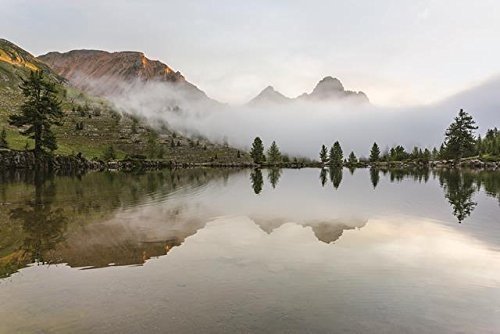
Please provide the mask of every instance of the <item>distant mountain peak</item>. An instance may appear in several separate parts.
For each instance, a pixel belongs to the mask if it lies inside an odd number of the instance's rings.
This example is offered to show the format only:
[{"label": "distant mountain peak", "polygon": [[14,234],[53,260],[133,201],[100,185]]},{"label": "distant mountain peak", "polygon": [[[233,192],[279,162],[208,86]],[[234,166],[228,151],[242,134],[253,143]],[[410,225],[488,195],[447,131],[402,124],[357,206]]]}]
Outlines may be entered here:
[{"label": "distant mountain peak", "polygon": [[314,90],[319,90],[323,89],[343,91],[345,90],[343,85],[340,80],[331,76],[327,76],[325,77],[319,81]]},{"label": "distant mountain peak", "polygon": [[355,102],[365,103],[369,102],[366,94],[360,91],[358,92],[346,90],[340,80],[336,78],[331,76],[327,76],[318,82],[318,83],[310,94],[304,94],[299,98],[303,99],[317,101],[334,100],[338,100],[349,99]]},{"label": "distant mountain peak", "polygon": [[357,103],[368,103],[369,101],[365,93],[346,90],[339,79],[331,76],[326,76],[318,82],[310,94],[304,93],[300,95],[295,99],[289,98],[275,90],[273,86],[268,86],[249,102],[250,105],[268,104],[270,103],[274,104],[297,101],[320,102],[335,102],[348,100]]},{"label": "distant mountain peak", "polygon": [[266,88],[261,91],[258,95],[248,103],[252,105],[269,103],[276,104],[286,103],[291,101],[292,100],[281,93],[275,90],[273,86],[267,86]]}]

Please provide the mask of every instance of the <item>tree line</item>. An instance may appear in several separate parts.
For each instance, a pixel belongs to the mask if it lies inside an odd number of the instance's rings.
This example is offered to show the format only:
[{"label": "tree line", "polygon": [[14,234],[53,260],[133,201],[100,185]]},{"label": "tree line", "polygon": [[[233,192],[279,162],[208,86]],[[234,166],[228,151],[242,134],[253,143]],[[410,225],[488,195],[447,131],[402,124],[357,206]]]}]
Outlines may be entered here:
[{"label": "tree line", "polygon": [[[445,132],[445,138],[439,148],[435,147],[432,149],[415,147],[409,152],[401,145],[397,145],[382,152],[376,141],[371,148],[369,158],[358,158],[355,153],[351,152],[345,157],[340,143],[336,141],[329,149],[323,144],[318,155],[322,165],[337,166],[349,165],[354,166],[359,163],[374,162],[408,161],[417,161],[425,163],[432,160],[450,159],[457,161],[463,158],[476,157],[488,161],[500,161],[500,134],[497,128],[487,130],[484,138],[474,132],[478,129],[472,116],[461,109],[458,114]],[[51,128],[54,125],[60,125],[63,115],[61,104],[57,97],[57,92],[55,84],[46,79],[42,71],[32,71],[27,79],[22,78],[20,87],[25,98],[20,110],[20,114],[14,114],[10,116],[9,123],[21,129],[21,133],[34,140],[35,145],[34,150],[35,157],[39,158],[45,154],[50,154],[58,148],[55,136]],[[275,165],[291,162],[311,162],[306,159],[292,158],[282,153],[274,140],[266,152],[261,138],[255,137],[249,154],[255,163]],[[162,158],[165,153],[155,147],[156,137],[148,140],[148,155]],[[0,148],[8,148],[5,128],[0,131]],[[115,156],[114,148],[109,148],[105,153],[106,158],[111,158]],[[79,129],[83,129],[83,124],[77,124]]]},{"label": "tree line", "polygon": [[[457,162],[464,158],[476,157],[488,161],[500,161],[500,133],[497,128],[488,129],[483,139],[480,135],[476,136],[475,132],[478,128],[472,116],[461,109],[458,114],[446,130],[444,140],[439,148],[435,147],[431,149],[427,148],[414,147],[411,151],[407,151],[404,146],[399,145],[389,148],[382,152],[378,144],[374,142],[370,150],[369,158],[358,158],[352,150],[346,157],[338,140],[329,148],[324,145],[319,149],[319,162],[323,165],[327,165],[332,167],[353,166],[360,164],[382,162],[393,162],[414,161],[424,163],[435,160],[453,160]],[[254,162],[258,164],[278,164],[284,162],[283,156],[274,140],[266,153],[261,138],[255,137],[250,153]]]}]

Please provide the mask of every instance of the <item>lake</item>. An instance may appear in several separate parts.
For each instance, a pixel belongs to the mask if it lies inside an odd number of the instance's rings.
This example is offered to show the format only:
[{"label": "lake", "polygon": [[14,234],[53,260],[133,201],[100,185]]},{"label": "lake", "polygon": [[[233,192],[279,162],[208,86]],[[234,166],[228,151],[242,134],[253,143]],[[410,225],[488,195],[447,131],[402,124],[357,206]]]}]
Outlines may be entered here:
[{"label": "lake", "polygon": [[137,173],[97,172],[79,176],[53,176],[13,172],[0,174],[0,333],[138,333],[142,332],[209,333],[500,333],[500,171],[327,169],[276,170],[185,169]]}]

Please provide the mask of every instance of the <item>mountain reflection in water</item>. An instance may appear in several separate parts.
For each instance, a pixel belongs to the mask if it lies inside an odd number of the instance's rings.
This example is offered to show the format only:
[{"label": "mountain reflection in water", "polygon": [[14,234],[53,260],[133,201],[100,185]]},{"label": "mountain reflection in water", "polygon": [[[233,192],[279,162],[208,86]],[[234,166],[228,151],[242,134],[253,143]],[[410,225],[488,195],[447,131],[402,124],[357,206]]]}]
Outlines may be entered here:
[{"label": "mountain reflection in water", "polygon": [[[498,217],[498,205],[500,201],[500,176],[498,171],[470,171],[415,169],[387,169],[351,170],[346,175],[342,168],[297,171],[274,169],[264,170],[196,169],[168,170],[135,174],[105,172],[74,176],[57,176],[32,173],[1,174],[0,201],[0,276],[5,277],[32,263],[45,264],[65,263],[71,267],[88,268],[143,264],[150,258],[164,255],[206,226],[207,222],[222,216],[248,217],[263,231],[270,234],[289,222],[311,229],[317,240],[328,244],[336,242],[345,231],[364,227],[370,219],[390,215],[423,216],[448,222],[450,211],[458,222],[466,221],[480,205],[475,197],[478,193],[496,198],[498,203],[482,217]],[[443,190],[445,202],[437,202],[436,184]],[[471,228],[470,233],[485,235],[487,231]],[[324,187],[329,180],[333,187]],[[288,179],[281,183],[283,175]]]}]

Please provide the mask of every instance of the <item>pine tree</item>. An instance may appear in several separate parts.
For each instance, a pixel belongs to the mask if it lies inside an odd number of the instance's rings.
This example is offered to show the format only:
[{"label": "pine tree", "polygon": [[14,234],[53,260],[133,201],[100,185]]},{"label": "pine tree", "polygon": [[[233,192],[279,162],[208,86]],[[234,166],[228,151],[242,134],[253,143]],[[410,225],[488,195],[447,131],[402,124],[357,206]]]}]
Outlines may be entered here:
[{"label": "pine tree", "polygon": [[6,130],[7,129],[3,128],[0,134],[0,148],[8,148],[7,135]]},{"label": "pine tree", "polygon": [[57,93],[55,84],[45,79],[43,71],[32,71],[28,79],[23,78],[20,87],[25,98],[24,102],[21,106],[21,114],[11,115],[9,123],[17,127],[21,127],[28,126],[28,128],[20,132],[35,141],[35,155],[38,159],[46,149],[52,152],[57,149],[57,145],[55,137],[51,129],[52,125],[60,126],[63,115],[61,108],[61,103],[57,98]]},{"label": "pine tree", "polygon": [[327,162],[328,160],[328,151],[326,146],[324,145],[322,145],[319,155],[320,156],[320,160],[323,164]]},{"label": "pine tree", "polygon": [[265,161],[264,151],[264,147],[262,141],[259,137],[255,137],[250,153],[250,154],[252,158],[255,163],[259,164]]},{"label": "pine tree", "polygon": [[281,162],[281,154],[279,149],[275,141],[273,141],[267,152],[267,157],[268,157],[267,161],[271,164],[275,164]]},{"label": "pine tree", "polygon": [[358,160],[356,156],[352,150],[351,152],[348,159],[349,164],[355,164],[359,161]]},{"label": "pine tree", "polygon": [[371,162],[375,162],[379,161],[380,157],[380,151],[379,147],[376,142],[372,145],[372,146],[369,159]]},{"label": "pine tree", "polygon": [[460,109],[459,113],[452,124],[448,128],[445,133],[445,142],[446,154],[451,158],[457,161],[464,157],[473,155],[475,150],[475,142],[474,131],[478,128],[475,124],[475,122],[472,117],[462,109]]},{"label": "pine tree", "polygon": [[435,146],[432,151],[432,155],[431,155],[433,160],[435,160],[439,158],[439,152]]},{"label": "pine tree", "polygon": [[339,142],[337,140],[332,147],[330,151],[330,158],[329,162],[331,166],[342,166],[343,160],[343,152]]}]

